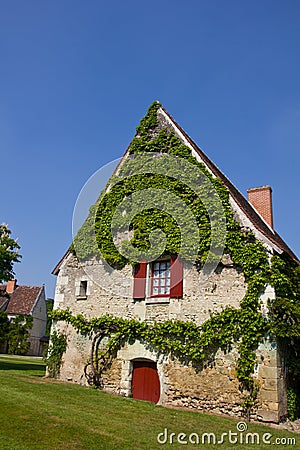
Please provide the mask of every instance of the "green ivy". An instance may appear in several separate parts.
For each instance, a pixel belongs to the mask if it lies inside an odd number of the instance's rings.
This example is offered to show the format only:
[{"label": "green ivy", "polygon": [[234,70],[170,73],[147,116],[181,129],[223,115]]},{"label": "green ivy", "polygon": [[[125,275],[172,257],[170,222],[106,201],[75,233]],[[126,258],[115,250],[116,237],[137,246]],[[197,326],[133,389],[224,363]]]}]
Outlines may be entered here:
[{"label": "green ivy", "polygon": [[[54,330],[50,337],[50,343],[48,348],[45,353],[44,358],[47,368],[49,377],[54,378],[58,377],[60,370],[62,359],[63,354],[66,350],[67,346],[67,339],[65,335],[61,334]],[[51,318],[51,313],[49,315]]]},{"label": "green ivy", "polygon": [[[74,239],[74,243],[71,247],[72,251],[82,260],[97,255],[103,257],[112,267],[121,268],[131,262],[120,254],[114,244],[111,229],[112,219],[116,209],[123,199],[134,192],[144,189],[155,188],[162,189],[174,194],[188,205],[196,220],[199,228],[199,241],[197,262],[201,264],[206,260],[211,241],[211,224],[206,209],[194,192],[180,181],[171,177],[153,174],[130,176],[131,169],[137,163],[129,158],[122,163],[119,169],[119,176],[114,175],[110,180],[110,190],[101,194],[96,204],[91,207],[89,216]],[[234,220],[229,203],[229,193],[220,180],[213,177],[203,164],[199,162],[192,156],[190,148],[182,144],[180,140],[173,132],[162,129],[153,137],[154,130],[157,125],[157,110],[161,105],[156,101],[149,109],[137,130],[137,136],[133,139],[129,149],[129,154],[158,152],[180,157],[185,159],[199,169],[206,176],[202,182],[202,191],[206,198],[210,198],[214,190],[221,199],[226,217],[227,229],[233,232],[232,238],[235,239],[234,232],[239,230],[239,224]],[[131,225],[134,234],[132,241],[133,246],[142,251],[147,250],[150,245],[148,238],[152,230],[161,229],[166,233],[167,237],[166,253],[180,253],[181,233],[174,219],[164,211],[149,209],[135,216]],[[122,232],[122,223],[118,222],[118,229]],[[120,181],[118,176],[127,177]],[[184,237],[188,239],[189,233]],[[194,244],[191,240],[190,247]]]},{"label": "green ivy", "polygon": [[290,387],[287,390],[287,396],[288,414],[288,418],[292,421],[296,420],[298,418],[299,414],[299,399],[294,389]]},{"label": "green ivy", "polygon": [[[210,319],[198,328],[193,322],[170,321],[152,324],[107,316],[87,320],[82,315],[73,316],[69,310],[53,312],[52,317],[56,320],[64,320],[73,325],[76,330],[83,334],[95,332],[101,330],[109,335],[108,350],[112,352],[120,348],[125,342],[140,339],[151,344],[162,352],[172,354],[176,357],[198,363],[208,358],[218,348],[228,349],[235,342],[238,347],[239,357],[237,364],[237,376],[245,393],[244,406],[248,416],[256,400],[258,388],[252,376],[256,362],[256,351],[259,343],[267,333],[272,333],[275,339],[279,338],[291,347],[289,363],[291,367],[295,362],[300,340],[300,304],[299,300],[300,288],[299,265],[276,255],[270,264],[267,251],[263,244],[255,238],[252,232],[243,230],[234,218],[229,201],[229,192],[220,180],[213,177],[203,164],[197,161],[192,155],[190,148],[184,145],[172,131],[165,129],[159,129],[157,114],[160,104],[154,101],[137,128],[137,133],[129,147],[129,155],[154,152],[166,153],[184,158],[200,170],[210,182],[203,186],[208,198],[211,194],[211,189],[215,190],[221,200],[225,214],[227,231],[225,252],[230,255],[235,265],[242,270],[248,285],[247,291],[239,309],[227,307],[222,311],[211,315]],[[111,228],[112,218],[117,207],[125,197],[138,190],[152,188],[163,188],[181,198],[189,207],[197,221],[200,239],[198,244],[196,264],[200,268],[206,260],[211,241],[211,225],[206,209],[195,193],[181,182],[171,177],[153,174],[130,176],[131,160],[129,156],[119,168],[119,175],[128,176],[120,181],[118,175],[113,175],[109,181],[110,189],[101,194],[95,205],[91,207],[89,216],[75,238],[71,249],[81,260],[97,255],[103,257],[112,267],[121,268],[131,262],[119,253],[113,242]],[[150,208],[135,216],[131,225],[134,234],[131,242],[138,250],[147,250],[149,246],[149,234],[156,229],[161,229],[167,234],[166,253],[179,253],[181,235],[176,223],[168,213]],[[270,320],[261,316],[259,299],[268,284],[274,285],[277,299],[270,306]],[[122,222],[118,222],[118,229],[122,230]]]}]

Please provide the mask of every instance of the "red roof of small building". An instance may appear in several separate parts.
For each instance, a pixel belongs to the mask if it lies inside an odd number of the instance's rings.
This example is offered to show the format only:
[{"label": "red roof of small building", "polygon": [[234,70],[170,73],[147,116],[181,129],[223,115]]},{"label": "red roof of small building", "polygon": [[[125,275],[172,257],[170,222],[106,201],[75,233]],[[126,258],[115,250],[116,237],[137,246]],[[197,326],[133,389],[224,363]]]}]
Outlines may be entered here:
[{"label": "red roof of small building", "polygon": [[[28,315],[30,314],[42,288],[43,287],[37,286],[17,286],[13,293],[9,294],[9,301],[7,306],[5,310],[7,314],[16,315]],[[3,300],[3,305],[8,298],[1,297],[0,300],[0,307]]]}]

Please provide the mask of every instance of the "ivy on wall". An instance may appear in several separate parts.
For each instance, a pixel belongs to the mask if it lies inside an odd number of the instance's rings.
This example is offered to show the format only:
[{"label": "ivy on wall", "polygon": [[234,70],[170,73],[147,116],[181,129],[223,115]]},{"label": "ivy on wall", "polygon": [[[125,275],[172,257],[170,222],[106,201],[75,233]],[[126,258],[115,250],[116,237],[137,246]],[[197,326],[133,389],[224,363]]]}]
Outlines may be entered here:
[{"label": "ivy on wall", "polygon": [[[236,341],[239,353],[237,365],[237,376],[245,393],[244,406],[248,416],[257,396],[257,388],[253,375],[258,344],[268,332],[289,348],[289,366],[294,375],[300,372],[300,364],[296,362],[300,343],[299,308],[300,278],[299,266],[287,258],[277,256],[273,257],[271,266],[267,251],[263,244],[255,238],[252,232],[243,230],[234,218],[229,202],[229,192],[220,180],[213,177],[203,164],[199,162],[192,156],[191,149],[183,144],[173,132],[164,128],[159,129],[157,114],[160,104],[154,101],[141,121],[129,149],[129,155],[144,153],[166,153],[184,158],[199,169],[211,181],[205,187],[208,198],[211,188],[215,190],[221,200],[226,219],[227,236],[225,252],[230,255],[235,265],[241,268],[248,285],[246,294],[242,301],[239,310],[228,306],[221,312],[212,314],[209,320],[199,327],[192,322],[168,321],[153,324],[108,316],[87,320],[81,315],[73,316],[69,310],[52,312],[52,318],[56,320],[64,320],[74,326],[77,331],[83,334],[96,333],[110,336],[107,347],[110,354],[119,349],[125,342],[140,339],[163,352],[194,363],[198,363],[205,360],[219,348],[228,348]],[[211,241],[211,223],[203,203],[196,197],[194,192],[181,182],[171,177],[153,174],[130,176],[130,156],[119,168],[119,174],[129,176],[118,182],[118,175],[113,175],[110,181],[112,188],[101,195],[95,205],[91,208],[89,216],[76,236],[71,249],[81,259],[86,259],[100,253],[103,258],[113,267],[120,268],[131,262],[121,255],[114,244],[111,231],[111,222],[116,208],[125,197],[138,190],[158,187],[173,193],[184,201],[193,213],[199,228],[199,239],[196,263],[200,269],[206,259]],[[149,235],[154,229],[160,228],[167,234],[166,253],[180,253],[180,229],[169,214],[152,208],[136,215],[131,224],[133,235],[132,243],[137,249],[146,250],[150,247]],[[270,306],[270,318],[263,317],[260,311],[260,297],[269,283],[275,287],[276,299]],[[117,224],[122,231],[122,222]],[[96,241],[92,238],[95,232]]]},{"label": "ivy on wall", "polygon": [[[61,334],[54,330],[50,337],[50,343],[43,357],[44,360],[47,366],[48,374],[49,378],[57,378],[59,374],[63,355],[66,350],[67,346],[67,339],[65,335]],[[49,316],[53,315],[50,311]]]}]

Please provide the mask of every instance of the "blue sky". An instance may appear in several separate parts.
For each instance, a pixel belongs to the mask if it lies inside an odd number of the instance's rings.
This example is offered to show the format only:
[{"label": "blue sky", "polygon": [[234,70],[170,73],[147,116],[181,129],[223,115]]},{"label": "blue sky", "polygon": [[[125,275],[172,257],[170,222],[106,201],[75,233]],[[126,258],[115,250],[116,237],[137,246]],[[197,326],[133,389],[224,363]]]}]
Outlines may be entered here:
[{"label": "blue sky", "polygon": [[249,187],[270,184],[273,190],[275,228],[300,257],[299,169],[300,155],[300,2],[296,0],[153,0],[149,3],[135,0],[120,1],[57,1],[12,0],[0,3],[0,146],[2,177],[1,213],[0,222],[6,222],[21,245],[22,262],[14,267],[19,284],[39,285],[45,282],[47,296],[53,298],[55,279],[50,273],[72,240],[72,214],[77,197],[86,180],[99,168],[122,155],[134,134],[136,126],[152,101],[158,99],[175,119],[244,194]]}]

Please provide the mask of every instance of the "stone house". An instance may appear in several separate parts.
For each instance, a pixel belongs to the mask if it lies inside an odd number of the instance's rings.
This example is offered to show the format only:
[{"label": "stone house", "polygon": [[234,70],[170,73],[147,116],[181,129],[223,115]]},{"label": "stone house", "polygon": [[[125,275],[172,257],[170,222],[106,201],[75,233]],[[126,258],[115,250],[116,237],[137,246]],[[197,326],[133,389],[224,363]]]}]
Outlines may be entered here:
[{"label": "stone house", "polygon": [[9,280],[7,284],[1,286],[8,295],[0,298],[0,308],[6,312],[10,321],[13,321],[16,316],[32,316],[33,320],[33,324],[31,329],[29,339],[30,347],[27,354],[33,356],[42,356],[47,339],[45,335],[46,331],[47,316],[45,294],[45,290],[44,286],[21,286],[17,285],[17,281],[15,279]]},{"label": "stone house", "polygon": [[[134,154],[138,145],[151,154],[150,144],[156,146],[156,156],[164,152],[159,146],[158,139],[164,139],[164,144],[172,148],[174,142],[191,161],[197,161],[212,180],[217,180],[228,195],[227,228],[224,247],[217,262],[209,270],[195,261],[187,266],[176,252],[166,251],[152,260],[140,258],[134,266],[125,262],[122,267],[110,267],[105,265],[104,258],[85,254],[81,257],[77,247],[68,250],[52,272],[57,278],[54,309],[89,320],[106,315],[148,324],[178,322],[189,323],[201,328],[215,313],[222,317],[223,311],[239,312],[245,303],[249,291],[250,277],[242,263],[228,251],[230,245],[229,216],[233,218],[243,236],[252,236],[250,244],[245,245],[245,252],[260,245],[269,265],[273,256],[286,257],[297,265],[299,260],[274,229],[272,209],[272,189],[268,186],[248,189],[248,201],[229,180],[192,140],[159,103],[154,103],[137,129],[137,133],[107,185],[100,202],[112,191],[124,165]],[[155,345],[155,336],[150,343],[143,338],[125,339],[117,349],[106,368],[101,371],[101,386],[108,392],[154,402],[159,404],[181,406],[224,413],[239,416],[243,411],[243,397],[240,380],[237,374],[241,337],[234,339],[228,347],[216,345],[210,356],[195,364],[186,358],[175,357],[169,349],[173,345],[166,340],[167,350]],[[275,339],[266,334],[261,337],[255,350],[256,358],[251,375],[259,388],[252,410],[252,416],[261,420],[277,422],[287,416],[286,375],[284,356]],[[93,340],[96,333],[85,333],[76,328],[76,322],[58,315],[53,328],[67,336],[67,349],[63,356],[60,372],[60,379],[83,384],[89,382],[87,361],[95,349],[94,345],[104,352],[109,338],[108,332],[98,344]],[[269,303],[276,299],[275,287],[267,281],[259,292],[258,311],[253,310],[253,318],[268,317]],[[184,334],[180,337],[174,335],[174,341],[188,345],[189,336]],[[100,231],[98,242],[103,252],[104,233]],[[115,246],[126,235],[119,232],[114,241]],[[127,235],[131,239],[133,235],[132,228]],[[83,246],[88,247],[89,243],[85,240]],[[148,208],[154,208],[150,201]]]}]

